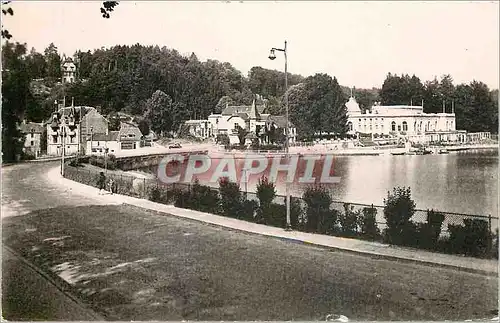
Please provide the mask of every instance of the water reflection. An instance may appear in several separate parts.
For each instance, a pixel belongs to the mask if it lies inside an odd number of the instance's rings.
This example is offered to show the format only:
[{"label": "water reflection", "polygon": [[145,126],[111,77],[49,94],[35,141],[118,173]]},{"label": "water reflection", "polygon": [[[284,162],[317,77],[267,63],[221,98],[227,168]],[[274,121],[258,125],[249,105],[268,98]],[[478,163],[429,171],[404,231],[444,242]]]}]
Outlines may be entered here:
[{"label": "water reflection", "polygon": [[[496,216],[498,212],[498,149],[491,149],[443,154],[404,156],[337,156],[334,161],[334,175],[342,177],[340,183],[328,185],[335,200],[358,203],[382,205],[388,191],[397,186],[409,186],[412,190],[412,195],[419,209],[432,209],[451,212],[490,215]],[[292,195],[301,196],[306,184],[294,184],[291,188]],[[247,187],[248,191],[255,191],[255,183],[250,183]],[[284,187],[279,186],[277,190],[279,195],[285,193]]]}]

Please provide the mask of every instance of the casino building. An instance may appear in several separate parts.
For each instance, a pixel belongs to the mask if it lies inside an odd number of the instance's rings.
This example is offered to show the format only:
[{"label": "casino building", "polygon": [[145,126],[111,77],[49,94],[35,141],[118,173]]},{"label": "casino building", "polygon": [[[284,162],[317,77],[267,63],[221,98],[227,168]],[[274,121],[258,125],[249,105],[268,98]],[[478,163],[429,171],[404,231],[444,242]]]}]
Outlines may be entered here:
[{"label": "casino building", "polygon": [[449,141],[456,142],[466,142],[466,131],[456,130],[455,114],[452,106],[452,111],[447,113],[444,107],[442,113],[423,113],[423,106],[403,105],[382,106],[377,103],[373,105],[371,111],[362,112],[355,98],[351,91],[351,96],[346,104],[348,119],[348,134],[353,135],[364,135],[371,134],[372,138],[385,137],[402,137],[412,142],[428,143],[429,142],[445,142]]}]

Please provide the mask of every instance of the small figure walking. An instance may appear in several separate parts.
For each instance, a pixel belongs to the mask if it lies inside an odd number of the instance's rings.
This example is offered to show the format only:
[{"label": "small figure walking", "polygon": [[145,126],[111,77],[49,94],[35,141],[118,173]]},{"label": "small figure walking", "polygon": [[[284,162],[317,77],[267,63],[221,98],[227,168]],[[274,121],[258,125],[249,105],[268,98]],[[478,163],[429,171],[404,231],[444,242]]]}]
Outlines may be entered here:
[{"label": "small figure walking", "polygon": [[111,177],[108,183],[109,193],[110,191],[111,195],[113,194],[114,186],[114,182],[112,178]]},{"label": "small figure walking", "polygon": [[104,189],[105,191],[105,186],[106,178],[104,174],[104,172],[100,172],[99,177],[97,183],[99,190],[99,195],[101,195],[101,191]]}]

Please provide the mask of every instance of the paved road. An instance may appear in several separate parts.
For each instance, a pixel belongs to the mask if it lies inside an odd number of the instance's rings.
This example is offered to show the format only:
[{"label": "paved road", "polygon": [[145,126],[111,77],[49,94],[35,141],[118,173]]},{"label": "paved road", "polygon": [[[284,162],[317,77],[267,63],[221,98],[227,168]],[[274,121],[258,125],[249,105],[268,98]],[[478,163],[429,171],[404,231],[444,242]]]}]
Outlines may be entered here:
[{"label": "paved road", "polygon": [[327,314],[340,314],[354,320],[457,320],[497,317],[498,279],[452,270],[371,258],[339,252],[333,252],[274,239],[230,231],[155,213],[128,206],[84,206],[97,204],[95,199],[76,196],[49,183],[45,173],[57,163],[11,166],[2,171],[3,179],[2,213],[8,216],[3,223],[3,241],[44,270],[57,274],[72,285],[76,294],[87,304],[109,320],[276,320],[323,320]]}]

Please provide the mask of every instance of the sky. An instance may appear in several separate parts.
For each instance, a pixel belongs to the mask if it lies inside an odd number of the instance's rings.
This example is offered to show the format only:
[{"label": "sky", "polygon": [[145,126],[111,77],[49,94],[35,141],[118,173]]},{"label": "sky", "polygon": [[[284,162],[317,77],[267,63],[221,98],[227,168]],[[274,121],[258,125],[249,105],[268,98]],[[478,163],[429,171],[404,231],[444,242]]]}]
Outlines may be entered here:
[{"label": "sky", "polygon": [[41,52],[52,42],[66,55],[72,55],[77,49],[84,50],[128,44],[158,45],[176,49],[187,56],[193,51],[200,60],[213,59],[229,62],[246,75],[252,66],[283,70],[284,59],[280,52],[274,62],[268,59],[270,47],[283,47],[284,41],[288,41],[288,72],[305,76],[323,72],[336,77],[341,85],[360,88],[380,87],[388,73],[417,75],[423,81],[449,73],[457,84],[476,80],[484,82],[491,88],[499,88],[499,1],[457,1],[398,2],[268,1],[165,1],[147,2],[121,1],[109,19],[102,18],[99,11],[101,1],[76,2],[15,1],[10,4],[15,16],[5,16],[2,23],[13,36],[12,41],[23,42]]}]

